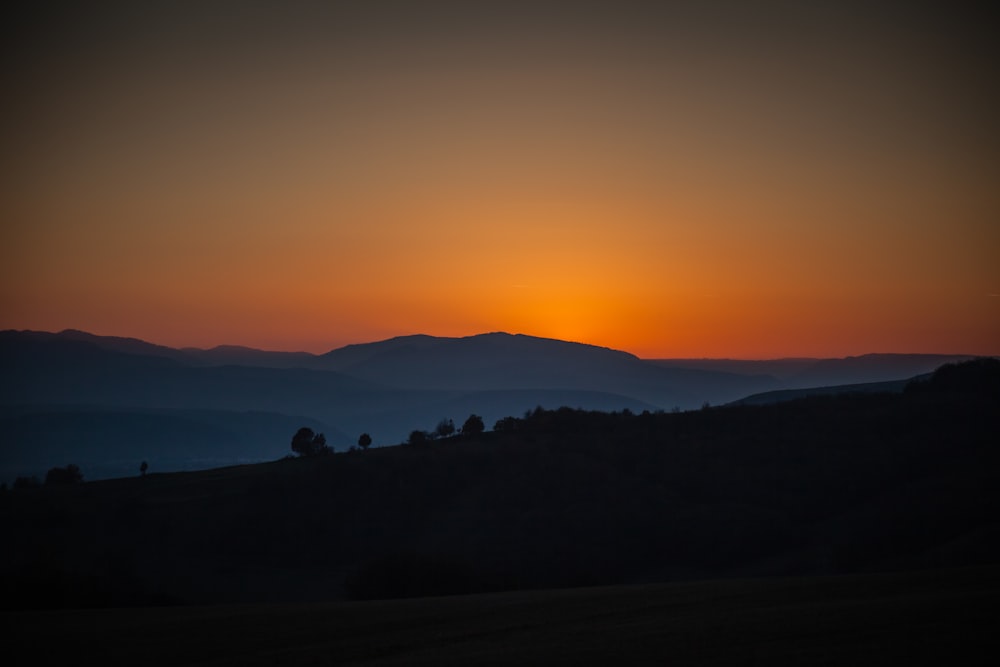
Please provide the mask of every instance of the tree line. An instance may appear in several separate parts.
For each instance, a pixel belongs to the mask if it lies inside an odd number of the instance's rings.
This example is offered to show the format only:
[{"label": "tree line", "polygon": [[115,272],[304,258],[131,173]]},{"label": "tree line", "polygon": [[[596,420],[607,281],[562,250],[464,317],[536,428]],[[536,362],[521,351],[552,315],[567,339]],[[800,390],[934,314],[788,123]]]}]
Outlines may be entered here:
[{"label": "tree line", "polygon": [[[434,440],[452,437],[456,435],[465,436],[475,436],[485,431],[485,424],[482,417],[476,414],[471,414],[465,421],[460,429],[456,427],[453,420],[448,418],[441,420],[433,430],[413,430],[409,435],[405,444],[412,445],[420,445]],[[291,451],[301,457],[311,457],[331,454],[335,451],[333,447],[327,444],[325,435],[314,431],[308,427],[301,427],[293,436],[291,442]],[[359,436],[356,447],[352,446],[349,451],[361,450],[366,451],[373,443],[372,436],[366,432]]]}]

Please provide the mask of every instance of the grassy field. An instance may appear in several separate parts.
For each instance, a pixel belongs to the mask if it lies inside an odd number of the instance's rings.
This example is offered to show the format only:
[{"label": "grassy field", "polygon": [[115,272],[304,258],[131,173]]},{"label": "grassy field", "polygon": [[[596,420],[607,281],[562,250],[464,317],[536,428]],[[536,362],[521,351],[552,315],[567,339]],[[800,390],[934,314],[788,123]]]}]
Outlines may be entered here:
[{"label": "grassy field", "polygon": [[996,664],[1000,635],[1000,567],[883,575],[742,580],[575,589],[383,601],[318,604],[180,607],[2,613],[7,655],[45,664],[84,659],[94,665],[409,665],[558,664],[781,665]]}]

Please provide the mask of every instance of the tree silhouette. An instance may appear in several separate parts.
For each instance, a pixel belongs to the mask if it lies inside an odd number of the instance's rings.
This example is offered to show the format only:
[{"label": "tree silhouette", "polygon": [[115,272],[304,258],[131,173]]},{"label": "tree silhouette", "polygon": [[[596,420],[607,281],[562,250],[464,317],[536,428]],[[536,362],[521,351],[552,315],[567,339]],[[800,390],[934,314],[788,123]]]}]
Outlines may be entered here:
[{"label": "tree silhouette", "polygon": [[321,433],[316,433],[311,429],[307,427],[301,427],[293,437],[291,443],[291,449],[300,456],[306,457],[329,453],[333,450],[326,443],[325,436]]},{"label": "tree silhouette", "polygon": [[13,490],[22,489],[35,488],[40,486],[40,482],[36,476],[32,475],[33,476],[18,476],[13,483]]},{"label": "tree silhouette", "polygon": [[456,429],[452,419],[442,419],[438,424],[434,432],[436,437],[447,437],[453,435]]},{"label": "tree silhouette", "polygon": [[420,430],[413,430],[409,435],[407,443],[411,445],[418,445],[427,443],[429,439],[427,432]]},{"label": "tree silhouette", "polygon": [[366,432],[361,434],[358,440],[358,445],[361,449],[366,451],[368,447],[372,444],[372,439],[370,435]]},{"label": "tree silhouette", "polygon": [[485,427],[482,417],[475,414],[471,414],[464,423],[461,431],[463,435],[476,435],[481,433],[484,431]]},{"label": "tree silhouette", "polygon": [[79,467],[74,464],[69,464],[64,468],[54,467],[47,472],[45,480],[45,485],[64,485],[77,483],[83,481],[83,476]]},{"label": "tree silhouette", "polygon": [[146,461],[142,461],[141,465],[140,466],[140,473],[143,477],[147,474],[148,468],[148,464]]},{"label": "tree silhouette", "polygon": [[496,421],[493,430],[499,432],[506,432],[513,431],[519,428],[522,422],[522,420],[512,416],[508,416]]}]

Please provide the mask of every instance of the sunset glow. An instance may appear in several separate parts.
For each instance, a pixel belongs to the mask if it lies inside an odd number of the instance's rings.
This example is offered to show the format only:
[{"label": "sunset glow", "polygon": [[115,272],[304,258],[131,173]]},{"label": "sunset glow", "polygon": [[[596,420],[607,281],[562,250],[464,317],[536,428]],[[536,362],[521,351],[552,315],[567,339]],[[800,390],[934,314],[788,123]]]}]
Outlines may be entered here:
[{"label": "sunset glow", "polygon": [[1000,108],[992,37],[983,22],[918,10],[905,17],[830,7],[813,12],[777,5],[755,11],[645,10],[627,3],[584,9],[468,9],[469,3],[358,3],[368,9],[226,3],[142,10],[122,3],[82,16],[25,18],[5,57],[0,202],[0,328],[57,330],[74,328],[177,346],[232,344],[313,352],[410,333],[456,336],[505,331],[594,343],[650,357],[730,357],[839,356],[876,352],[1000,353]]}]

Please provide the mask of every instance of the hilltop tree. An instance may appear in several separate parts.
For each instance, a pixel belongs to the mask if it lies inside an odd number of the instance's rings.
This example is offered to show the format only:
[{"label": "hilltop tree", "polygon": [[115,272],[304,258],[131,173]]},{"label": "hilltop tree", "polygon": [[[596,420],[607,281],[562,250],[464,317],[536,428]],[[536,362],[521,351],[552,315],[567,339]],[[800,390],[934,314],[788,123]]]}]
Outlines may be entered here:
[{"label": "hilltop tree", "polygon": [[464,423],[461,431],[463,435],[476,435],[481,433],[485,430],[485,426],[482,417],[475,414],[471,414]]},{"label": "hilltop tree", "polygon": [[427,443],[429,439],[428,433],[422,430],[414,430],[409,435],[407,443],[410,445],[419,445]]},{"label": "hilltop tree", "polygon": [[146,461],[142,461],[141,465],[140,466],[140,473],[143,477],[147,474],[148,468],[148,464]]},{"label": "hilltop tree", "polygon": [[300,456],[306,457],[329,453],[333,450],[326,444],[325,436],[321,433],[316,433],[311,429],[307,427],[301,427],[293,437],[291,443],[291,449]]},{"label": "hilltop tree", "polygon": [[451,419],[442,419],[438,424],[434,432],[435,436],[441,438],[448,437],[454,434],[456,429],[454,423]]},{"label": "hilltop tree", "polygon": [[358,440],[358,445],[362,450],[366,451],[368,447],[372,444],[372,439],[370,435],[366,432],[361,434]]},{"label": "hilltop tree", "polygon": [[40,486],[40,482],[36,476],[32,475],[33,476],[18,476],[13,483],[13,489],[17,490],[33,488],[36,488]]},{"label": "hilltop tree", "polygon": [[508,416],[496,421],[492,430],[499,432],[508,432],[516,430],[520,427],[522,420],[512,416]]},{"label": "hilltop tree", "polygon": [[78,466],[74,464],[70,464],[63,468],[56,467],[52,468],[47,472],[45,480],[45,485],[67,485],[82,482],[83,478],[82,472]]}]

